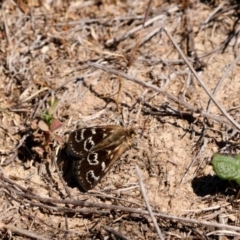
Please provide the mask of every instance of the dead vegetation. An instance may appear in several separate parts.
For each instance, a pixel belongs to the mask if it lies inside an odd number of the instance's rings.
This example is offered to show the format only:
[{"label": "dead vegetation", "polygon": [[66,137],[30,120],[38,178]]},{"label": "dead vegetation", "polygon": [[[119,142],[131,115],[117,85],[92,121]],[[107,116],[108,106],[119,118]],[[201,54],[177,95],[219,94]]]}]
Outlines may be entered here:
[{"label": "dead vegetation", "polygon": [[[5,0],[1,4],[0,100],[1,182],[1,239],[158,239],[206,239],[239,239],[240,231],[239,220],[238,186],[233,182],[222,181],[215,176],[210,163],[214,152],[239,153],[239,104],[240,100],[239,55],[239,6],[237,1],[150,1],[113,1],[109,0],[95,1],[15,1]],[[122,125],[136,129],[135,145],[123,154],[121,158],[95,188],[87,193],[81,193],[74,182],[61,174],[67,167],[68,159],[64,153],[64,145],[70,132],[80,127],[108,124]],[[44,113],[51,108],[50,102],[58,102],[53,117],[63,124],[53,135],[51,130],[39,125]],[[60,151],[64,164],[59,171],[56,160]],[[137,175],[136,166],[140,169]]]}]

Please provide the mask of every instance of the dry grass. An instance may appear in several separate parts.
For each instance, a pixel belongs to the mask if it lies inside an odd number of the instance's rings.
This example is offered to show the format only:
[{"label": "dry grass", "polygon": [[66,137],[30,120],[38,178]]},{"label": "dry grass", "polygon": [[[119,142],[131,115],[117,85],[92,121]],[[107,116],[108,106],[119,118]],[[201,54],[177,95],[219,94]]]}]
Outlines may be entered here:
[{"label": "dry grass", "polygon": [[[191,3],[181,2],[152,1],[143,27],[144,18],[148,5],[148,1],[52,1],[13,1],[5,0],[1,8],[0,98],[1,184],[1,217],[0,226],[2,239],[80,239],[156,239],[161,233],[164,239],[219,239],[219,235],[234,240],[240,235],[240,223],[238,196],[239,187],[234,183],[221,180],[215,176],[210,163],[213,153],[221,151],[233,153],[239,152],[239,129],[240,71],[238,63],[239,53],[238,35],[239,7],[236,1],[211,1],[211,5],[197,1]],[[87,193],[80,192],[74,182],[62,176],[55,163],[57,151],[65,147],[53,138],[46,142],[46,136],[37,123],[48,108],[50,99],[58,102],[55,118],[63,123],[56,133],[66,141],[68,133],[80,127],[111,124],[124,125],[136,129],[135,146],[124,153],[121,158],[95,188]],[[194,68],[189,67],[174,43],[178,44]],[[64,163],[63,172],[68,166],[68,160],[62,150]],[[137,165],[141,170],[138,182]],[[210,94],[202,87],[205,83]],[[195,78],[195,69],[200,79]],[[173,36],[172,41],[167,33]]]}]

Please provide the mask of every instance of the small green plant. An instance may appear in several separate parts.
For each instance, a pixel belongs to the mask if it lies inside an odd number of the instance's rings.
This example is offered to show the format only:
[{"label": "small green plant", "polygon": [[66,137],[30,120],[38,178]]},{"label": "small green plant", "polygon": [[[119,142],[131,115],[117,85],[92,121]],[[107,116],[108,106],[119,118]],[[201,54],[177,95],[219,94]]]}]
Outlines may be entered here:
[{"label": "small green plant", "polygon": [[39,121],[38,126],[44,133],[46,143],[48,143],[50,139],[50,135],[51,136],[57,141],[60,143],[64,142],[63,141],[62,137],[61,137],[53,132],[62,126],[62,123],[57,119],[56,118],[55,113],[57,106],[58,102],[54,101],[52,102],[50,102],[50,106],[42,115],[42,120]]},{"label": "small green plant", "polygon": [[240,154],[235,157],[223,155],[221,154],[214,154],[212,163],[214,172],[216,173],[216,175],[222,179],[227,180],[235,180],[239,186],[240,184]]}]

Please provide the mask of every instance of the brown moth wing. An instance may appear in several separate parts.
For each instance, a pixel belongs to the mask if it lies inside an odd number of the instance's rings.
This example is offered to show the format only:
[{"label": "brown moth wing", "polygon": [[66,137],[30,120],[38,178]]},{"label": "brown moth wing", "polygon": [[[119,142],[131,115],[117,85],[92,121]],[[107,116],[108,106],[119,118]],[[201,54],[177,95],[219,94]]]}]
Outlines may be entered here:
[{"label": "brown moth wing", "polygon": [[130,139],[134,137],[135,133],[133,129],[127,129],[120,126],[111,125],[107,125],[107,126],[84,128],[75,131],[70,134],[67,149],[69,157],[73,160],[73,175],[76,180],[81,187],[86,191],[91,189],[104,177],[107,172],[116,161],[127,148],[133,144]]},{"label": "brown moth wing", "polygon": [[[81,161],[74,161],[73,164],[73,174],[78,183],[84,191],[87,191],[95,187],[100,180],[105,176],[107,172],[111,167],[118,159],[121,155],[127,148],[129,146],[124,143],[121,143],[123,144],[119,146],[114,150],[109,149],[99,150],[96,152],[90,152],[86,157],[86,158]],[[94,157],[98,156],[99,161]]]},{"label": "brown moth wing", "polygon": [[129,136],[132,138],[135,133],[132,129],[127,129],[120,126],[114,125],[106,125],[106,126],[99,127],[101,126],[96,127],[92,127],[79,129],[71,133],[68,140],[67,151],[69,156],[77,159],[82,157],[85,156],[86,152],[92,151],[94,147],[95,150],[104,148],[112,146],[116,146],[122,143],[123,139],[127,136]]}]

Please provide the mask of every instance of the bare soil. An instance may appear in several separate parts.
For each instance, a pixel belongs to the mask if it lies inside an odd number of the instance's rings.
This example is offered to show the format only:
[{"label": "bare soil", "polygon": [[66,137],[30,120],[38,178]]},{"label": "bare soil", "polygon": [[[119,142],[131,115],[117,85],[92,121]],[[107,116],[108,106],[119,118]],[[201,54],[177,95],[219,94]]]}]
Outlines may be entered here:
[{"label": "bare soil", "polygon": [[[239,50],[239,7],[237,1],[152,1],[148,11],[148,1],[115,1],[111,0],[93,1],[5,1],[1,2],[0,48],[0,153],[1,161],[0,182],[1,186],[0,197],[0,234],[3,239],[158,239],[159,235],[146,207],[146,202],[143,197],[145,191],[164,239],[221,239],[240,239],[240,223],[238,195],[239,188],[235,183],[219,179],[212,170],[211,161],[215,152],[239,153],[239,126],[235,125],[226,117],[226,112],[234,121],[239,122],[240,83]],[[68,179],[63,175],[70,161],[65,151],[69,133],[80,128],[106,125],[119,125],[136,130],[132,147],[126,150],[97,186],[86,193],[81,192],[72,179]],[[49,135],[40,124],[44,113],[51,108],[51,101],[58,103],[53,116],[62,123],[61,127]],[[167,33],[171,35],[212,95],[225,113],[214,103],[181,55]],[[140,186],[136,166],[140,168],[144,191]]]}]

